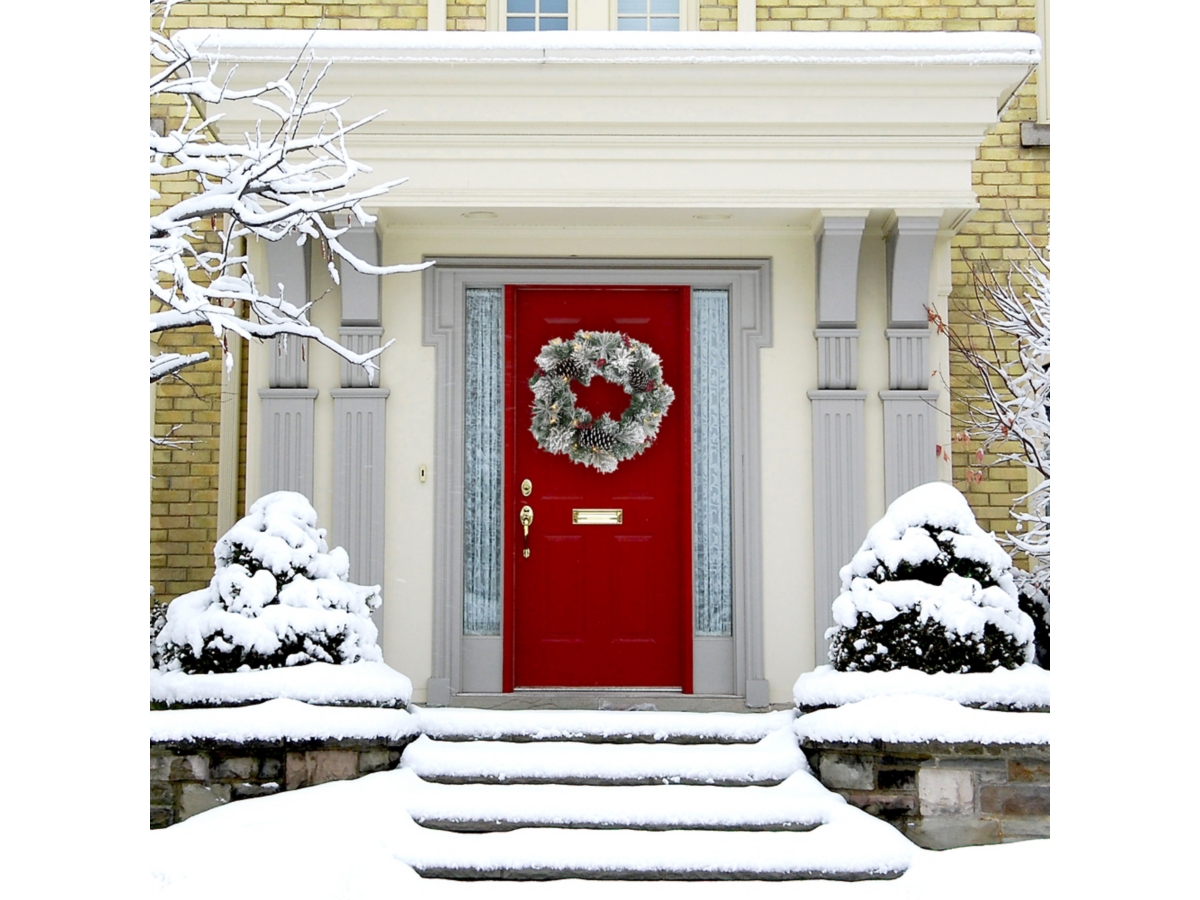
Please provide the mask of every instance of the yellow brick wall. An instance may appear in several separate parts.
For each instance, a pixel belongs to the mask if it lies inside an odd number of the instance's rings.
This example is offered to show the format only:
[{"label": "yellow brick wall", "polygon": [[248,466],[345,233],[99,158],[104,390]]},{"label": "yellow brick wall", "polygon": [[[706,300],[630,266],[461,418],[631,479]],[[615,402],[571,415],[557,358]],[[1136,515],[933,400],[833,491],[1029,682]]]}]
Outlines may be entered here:
[{"label": "yellow brick wall", "polygon": [[427,2],[396,4],[344,4],[301,1],[285,3],[210,3],[188,2],[175,4],[167,24],[170,30],[187,27],[198,28],[363,29],[425,29],[427,25]]},{"label": "yellow brick wall", "polygon": [[761,31],[797,30],[812,31],[965,31],[994,30],[1000,31],[1035,30],[1035,0],[757,0],[757,28]]},{"label": "yellow brick wall", "polygon": [[700,0],[699,17],[699,24],[700,30],[737,31],[737,0]]},{"label": "yellow brick wall", "polygon": [[[220,407],[222,384],[221,350],[210,329],[194,328],[163,332],[155,337],[159,351],[186,353],[208,351],[210,360],[190,368],[183,379],[167,377],[155,386],[153,434],[168,439],[175,446],[157,446],[151,452],[150,579],[159,600],[167,600],[208,583],[212,573],[212,547],[216,538],[218,486]],[[193,191],[193,183],[178,177],[152,179],[152,185],[161,198],[151,203],[151,212],[172,206]],[[150,117],[163,119],[171,128],[178,123],[182,105],[162,103],[151,106]],[[212,223],[200,223],[193,229],[206,237],[212,235]],[[215,241],[205,239],[206,249],[217,250]],[[162,308],[156,301],[151,301],[152,310]]]},{"label": "yellow brick wall", "polygon": [[465,2],[448,3],[446,13],[446,30],[451,31],[459,30],[468,31],[486,31],[486,3],[482,2],[469,3]]}]

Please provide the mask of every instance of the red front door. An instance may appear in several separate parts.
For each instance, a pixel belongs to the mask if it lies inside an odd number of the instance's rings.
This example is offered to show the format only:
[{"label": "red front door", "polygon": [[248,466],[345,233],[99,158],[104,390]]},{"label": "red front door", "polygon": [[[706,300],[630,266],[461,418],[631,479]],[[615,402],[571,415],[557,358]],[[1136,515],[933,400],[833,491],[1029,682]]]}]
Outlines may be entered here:
[{"label": "red front door", "polygon": [[[505,632],[505,688],[641,687],[691,690],[690,296],[687,287],[510,287],[506,289]],[[530,430],[533,394],[528,382],[541,348],[555,338],[570,339],[577,332],[619,332],[647,344],[661,359],[663,380],[676,392],[652,446],[606,474],[540,448]],[[604,411],[617,421],[630,402],[622,387],[594,376],[589,387],[571,381],[577,404],[599,418]],[[620,524],[574,524],[573,510],[621,510]],[[526,505],[533,512],[526,545],[519,514]],[[529,495],[524,496],[520,485],[529,481]]]}]

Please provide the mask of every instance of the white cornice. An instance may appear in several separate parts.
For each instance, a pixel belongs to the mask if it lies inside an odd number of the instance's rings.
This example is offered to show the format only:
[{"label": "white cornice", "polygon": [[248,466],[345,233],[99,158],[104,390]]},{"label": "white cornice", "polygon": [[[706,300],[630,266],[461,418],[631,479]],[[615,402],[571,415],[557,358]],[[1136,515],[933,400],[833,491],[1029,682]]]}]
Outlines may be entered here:
[{"label": "white cornice", "polygon": [[294,59],[302,53],[320,60],[431,63],[590,63],[652,64],[671,63],[732,64],[969,65],[1033,65],[1040,61],[1041,44],[1036,35],[1022,33],[962,32],[893,33],[715,32],[646,33],[581,31],[553,33],[385,31],[320,30],[191,29],[176,35],[197,55],[216,53],[228,60],[280,61]]},{"label": "white cornice", "polygon": [[[211,51],[219,57],[217,77],[236,89],[278,80],[291,62],[308,56],[333,63],[322,78],[322,98],[349,98],[341,109],[344,122],[379,115],[348,138],[355,158],[373,168],[370,181],[410,177],[409,183],[371,204],[418,210],[511,208],[558,210],[743,208],[813,210],[915,208],[961,212],[977,205],[970,170],[984,135],[997,120],[998,105],[1027,77],[1040,56],[1036,35],[979,33],[828,34],[733,32],[637,33],[626,32],[506,33],[213,30],[179,33],[201,55]],[[221,133],[252,132],[265,110],[247,101],[221,104]]]}]

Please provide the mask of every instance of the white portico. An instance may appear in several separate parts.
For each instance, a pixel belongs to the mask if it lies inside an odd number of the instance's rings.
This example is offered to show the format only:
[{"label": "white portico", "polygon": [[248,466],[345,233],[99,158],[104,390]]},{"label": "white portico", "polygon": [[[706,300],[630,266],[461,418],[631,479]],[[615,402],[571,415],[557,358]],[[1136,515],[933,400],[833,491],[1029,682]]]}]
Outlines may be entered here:
[{"label": "white portico", "polygon": [[[373,278],[346,273],[335,286],[323,260],[290,242],[249,248],[259,276],[318,299],[311,320],[350,346],[393,340],[373,386],[316,348],[251,347],[246,497],[288,487],[306,493],[352,559],[352,578],[384,587],[382,644],[387,661],[413,678],[418,703],[504,694],[505,601],[501,567],[513,546],[505,512],[510,484],[495,482],[495,518],[478,520],[463,491],[488,481],[479,470],[468,373],[504,361],[471,357],[469,312],[509,285],[683,285],[718,316],[692,328],[729,338],[709,391],[728,399],[720,446],[728,490],[697,499],[693,517],[724,504],[710,531],[694,528],[696,546],[722,545],[727,587],[694,589],[719,615],[692,636],[692,702],[787,703],[795,676],[819,664],[838,572],[891,498],[921,482],[950,476],[933,449],[949,437],[946,388],[929,373],[946,370],[947,347],[927,328],[927,306],[944,312],[950,285],[949,241],[977,204],[970,173],[981,139],[1038,59],[1038,39],[1026,34],[613,33],[186,32],[200,57],[211,51],[237,67],[230,84],[268,82],[303,52],[331,65],[319,91],[324,98],[351,98],[340,111],[347,122],[386,111],[348,137],[354,156],[374,169],[362,181],[410,180],[377,199],[378,223],[351,236],[359,255],[386,263],[439,261],[424,274]],[[251,131],[262,109],[231,104],[221,132]],[[497,532],[494,565],[473,557],[488,526]]]}]

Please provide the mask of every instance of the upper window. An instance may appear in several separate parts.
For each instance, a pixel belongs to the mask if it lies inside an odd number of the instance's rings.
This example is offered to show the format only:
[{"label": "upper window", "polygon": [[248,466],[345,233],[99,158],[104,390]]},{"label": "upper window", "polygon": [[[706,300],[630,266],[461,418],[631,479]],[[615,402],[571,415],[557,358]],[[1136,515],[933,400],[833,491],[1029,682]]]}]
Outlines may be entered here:
[{"label": "upper window", "polygon": [[586,31],[620,30],[625,31],[674,32],[699,30],[699,0],[588,0],[486,0],[487,28],[491,30],[530,32],[575,30]]},{"label": "upper window", "polygon": [[617,30],[658,31],[680,31],[680,0],[618,0],[617,9]]},{"label": "upper window", "polygon": [[506,31],[568,31],[568,0],[506,0]]}]

